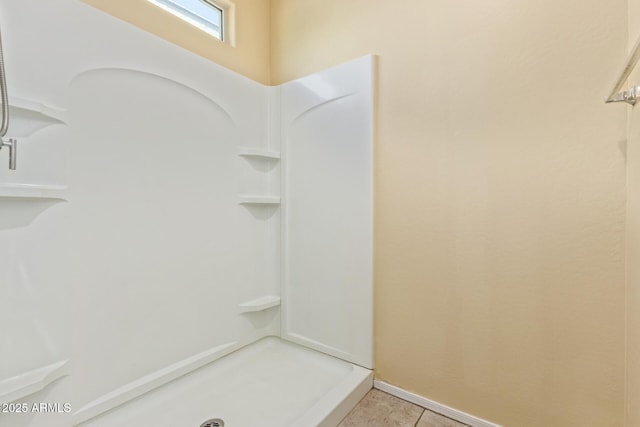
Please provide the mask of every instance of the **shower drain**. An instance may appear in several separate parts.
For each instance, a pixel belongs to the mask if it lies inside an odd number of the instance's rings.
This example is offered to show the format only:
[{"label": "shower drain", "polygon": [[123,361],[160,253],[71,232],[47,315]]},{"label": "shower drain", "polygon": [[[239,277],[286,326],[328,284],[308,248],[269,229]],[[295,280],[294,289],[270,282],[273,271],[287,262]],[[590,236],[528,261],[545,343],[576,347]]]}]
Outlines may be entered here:
[{"label": "shower drain", "polygon": [[201,426],[199,427],[223,427],[224,425],[224,421],[220,419],[210,419],[201,424]]}]

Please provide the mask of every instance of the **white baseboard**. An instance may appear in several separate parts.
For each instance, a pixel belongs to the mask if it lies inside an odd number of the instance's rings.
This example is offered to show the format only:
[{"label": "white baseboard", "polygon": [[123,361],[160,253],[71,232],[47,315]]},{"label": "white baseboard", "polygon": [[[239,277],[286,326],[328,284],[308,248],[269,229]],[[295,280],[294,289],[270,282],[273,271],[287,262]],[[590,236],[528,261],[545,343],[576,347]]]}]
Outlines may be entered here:
[{"label": "white baseboard", "polygon": [[374,383],[374,388],[415,404],[464,424],[474,427],[503,427],[501,426],[466,413],[441,404],[387,383],[375,380]]}]

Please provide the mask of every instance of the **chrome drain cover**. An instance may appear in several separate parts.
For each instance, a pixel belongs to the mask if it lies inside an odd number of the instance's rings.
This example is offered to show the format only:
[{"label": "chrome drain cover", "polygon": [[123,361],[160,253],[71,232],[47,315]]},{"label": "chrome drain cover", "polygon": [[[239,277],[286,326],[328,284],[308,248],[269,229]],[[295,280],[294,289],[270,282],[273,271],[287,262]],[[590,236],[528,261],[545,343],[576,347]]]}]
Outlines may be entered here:
[{"label": "chrome drain cover", "polygon": [[221,419],[210,419],[201,424],[201,426],[199,427],[223,427],[224,425],[224,421]]}]

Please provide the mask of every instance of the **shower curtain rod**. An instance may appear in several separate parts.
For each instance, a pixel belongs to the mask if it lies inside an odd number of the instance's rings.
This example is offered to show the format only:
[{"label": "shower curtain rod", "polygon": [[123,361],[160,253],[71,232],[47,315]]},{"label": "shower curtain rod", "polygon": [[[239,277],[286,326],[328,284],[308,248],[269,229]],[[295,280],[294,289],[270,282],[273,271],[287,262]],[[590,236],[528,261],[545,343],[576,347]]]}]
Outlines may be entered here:
[{"label": "shower curtain rod", "polygon": [[632,50],[626,62],[623,70],[609,96],[605,100],[606,103],[619,102],[626,102],[634,106],[638,98],[640,98],[640,86],[634,86],[624,91],[620,91],[634,69],[640,59],[640,38],[639,38]]}]

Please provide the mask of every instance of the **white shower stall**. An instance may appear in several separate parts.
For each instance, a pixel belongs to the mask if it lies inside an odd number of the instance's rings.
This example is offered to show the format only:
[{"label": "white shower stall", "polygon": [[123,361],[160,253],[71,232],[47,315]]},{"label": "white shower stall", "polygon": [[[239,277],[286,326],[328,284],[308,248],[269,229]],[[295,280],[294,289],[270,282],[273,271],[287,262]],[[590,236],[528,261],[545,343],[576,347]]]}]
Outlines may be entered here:
[{"label": "white shower stall", "polygon": [[209,419],[222,419],[226,426],[334,426],[371,386],[373,363],[373,170],[374,58],[369,56],[275,87],[267,87],[175,46],[75,0],[0,0],[0,15],[9,94],[10,127],[6,136],[17,139],[17,170],[8,170],[8,149],[0,151],[0,427],[136,426],[197,427]]}]

